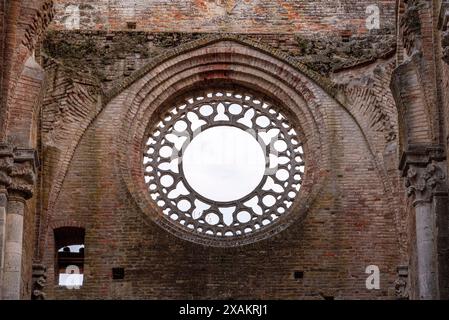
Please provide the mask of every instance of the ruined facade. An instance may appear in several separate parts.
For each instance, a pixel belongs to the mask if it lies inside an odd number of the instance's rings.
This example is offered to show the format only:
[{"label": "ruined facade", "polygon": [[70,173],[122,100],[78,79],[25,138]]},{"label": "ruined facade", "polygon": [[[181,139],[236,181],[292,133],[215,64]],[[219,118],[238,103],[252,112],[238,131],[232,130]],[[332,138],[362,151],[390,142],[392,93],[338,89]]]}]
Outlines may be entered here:
[{"label": "ruined facade", "polygon": [[[0,141],[0,289],[2,299],[417,299],[449,299],[449,239],[447,165],[449,109],[449,3],[445,0],[338,1],[198,0],[193,1],[127,0],[105,1],[29,0],[1,2]],[[228,121],[236,128],[251,127],[266,145],[270,130],[280,130],[279,167],[245,201],[226,203],[212,202],[200,213],[195,191],[167,187],[183,179],[181,173],[170,173],[166,184],[161,178],[164,174],[163,147],[174,151],[183,130],[182,124],[194,125],[197,120],[207,127]],[[82,274],[83,282],[61,285],[60,274]],[[369,275],[378,267],[379,286],[369,287]],[[72,245],[83,246],[75,252],[69,250]],[[228,216],[228,207],[238,207]],[[281,170],[291,174],[282,179]],[[201,111],[206,104],[211,111]],[[189,205],[184,211],[181,201]]]}]

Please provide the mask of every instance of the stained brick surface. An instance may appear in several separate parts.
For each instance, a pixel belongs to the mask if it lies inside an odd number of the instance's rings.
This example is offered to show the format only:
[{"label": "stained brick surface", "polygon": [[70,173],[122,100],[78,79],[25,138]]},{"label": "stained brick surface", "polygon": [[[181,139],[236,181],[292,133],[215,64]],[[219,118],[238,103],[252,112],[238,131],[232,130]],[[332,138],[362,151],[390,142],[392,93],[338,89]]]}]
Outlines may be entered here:
[{"label": "stained brick surface", "polygon": [[[24,220],[21,298],[28,299],[32,293],[32,263],[42,263],[48,268],[47,297],[51,299],[112,298],[158,299],[162,298],[303,299],[397,298],[397,267],[405,264],[409,269],[407,291],[412,299],[418,298],[418,265],[415,211],[412,198],[407,199],[399,163],[402,153],[415,148],[442,146],[446,155],[449,141],[449,68],[443,54],[447,47],[438,26],[439,3],[416,0],[402,1],[314,1],[222,0],[168,1],[150,0],[54,1],[54,22],[46,29],[53,16],[52,1],[4,1],[0,6],[0,33],[4,42],[0,46],[0,141],[37,150],[41,161],[33,199],[27,201]],[[168,228],[146,197],[141,175],[141,145],[145,130],[173,100],[190,90],[204,89],[209,84],[247,86],[278,103],[301,129],[307,152],[307,174],[298,205],[281,231],[245,245],[232,248],[216,248],[193,242],[195,238]],[[80,291],[57,287],[53,229],[66,226],[86,228],[85,281]],[[448,297],[447,251],[449,230],[446,210],[438,207],[436,236],[438,271],[441,298]],[[381,290],[368,291],[365,286],[367,265],[379,265],[381,273]],[[366,30],[367,5],[379,6],[381,29]],[[125,279],[112,280],[112,268],[125,268]],[[413,22],[408,27],[404,16]],[[303,279],[294,277],[302,271]]]},{"label": "stained brick surface", "polygon": [[[108,298],[254,298],[319,299],[326,295],[341,298],[391,298],[396,266],[400,263],[400,242],[396,228],[395,214],[381,174],[361,128],[345,109],[340,106],[321,88],[303,76],[297,80],[286,76],[287,81],[304,81],[301,92],[308,95],[308,101],[300,108],[311,108],[314,117],[308,116],[300,121],[308,141],[308,149],[318,157],[308,159],[309,179],[315,174],[326,175],[327,179],[318,179],[321,190],[310,206],[304,223],[294,222],[284,231],[268,239],[237,248],[212,248],[182,240],[172,235],[146,217],[148,211],[137,205],[131,193],[139,189],[139,182],[131,192],[122,179],[122,167],[119,159],[128,157],[122,146],[126,131],[119,129],[127,122],[136,100],[148,105],[148,111],[137,117],[138,127],[146,127],[150,110],[155,109],[143,97],[151,92],[152,86],[159,84],[157,91],[164,95],[170,94],[169,82],[176,80],[181,83],[184,76],[167,62],[134,82],[111,100],[87,129],[75,151],[49,219],[50,224],[62,225],[76,222],[86,227],[86,269],[85,285],[79,290],[70,290],[54,287],[54,277],[51,227],[48,231],[44,260],[49,269],[49,295],[53,298],[73,297],[90,298],[101,296]],[[239,63],[252,65],[254,58],[268,59],[263,69],[270,73],[273,66],[269,64],[282,62],[228,41],[205,49],[198,49],[206,55],[202,58],[196,53],[183,53],[182,58],[173,57],[177,68],[184,68],[182,60],[192,66],[202,60],[213,60],[219,57],[214,51],[229,48],[249,55]],[[382,291],[368,291],[365,286],[365,268],[370,264],[380,265],[382,272]],[[112,267],[124,267],[126,276],[124,280],[112,280]],[[388,141],[385,135],[386,129],[371,131],[384,146]],[[132,176],[139,176],[139,164],[131,162]],[[294,271],[304,271],[304,280],[294,280]],[[313,117],[319,119],[319,131],[313,128]],[[240,59],[231,55],[228,68],[232,70],[232,63]],[[69,140],[56,143],[61,148],[74,141]],[[75,109],[67,112],[67,120],[76,114]],[[87,116],[81,116],[76,123],[82,123]],[[45,170],[52,171],[53,164],[49,163]],[[314,185],[309,180],[304,190]],[[61,133],[60,129],[54,128],[54,134]],[[50,103],[44,110],[52,110]],[[230,72],[228,81],[235,77]],[[72,127],[73,134],[80,128]],[[176,74],[175,79],[171,78],[170,73]],[[314,144],[321,140],[324,145]],[[369,124],[364,129],[371,130]]]},{"label": "stained brick surface", "polygon": [[136,30],[155,31],[206,32],[264,33],[266,32],[289,33],[337,32],[367,33],[366,21],[370,14],[366,12],[369,5],[377,5],[381,16],[381,28],[394,27],[395,15],[395,1],[356,1],[352,0],[336,1],[323,0],[319,1],[280,1],[258,0],[254,1],[246,0],[178,0],[167,2],[156,0],[147,1],[143,0],[85,1],[75,2],[79,9],[74,9],[72,1],[65,1],[57,0],[56,5],[57,12],[53,29],[65,29],[75,14],[79,13],[79,25],[81,29],[123,30],[127,28],[127,22],[136,22]]}]

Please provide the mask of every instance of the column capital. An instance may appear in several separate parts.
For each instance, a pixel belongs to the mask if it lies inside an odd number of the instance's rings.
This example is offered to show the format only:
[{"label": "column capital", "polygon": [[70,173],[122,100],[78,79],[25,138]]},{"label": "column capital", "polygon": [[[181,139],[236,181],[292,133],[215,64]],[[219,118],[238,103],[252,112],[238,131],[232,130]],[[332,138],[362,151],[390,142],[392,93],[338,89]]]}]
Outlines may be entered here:
[{"label": "column capital", "polygon": [[438,145],[425,146],[419,145],[410,145],[407,150],[402,153],[399,166],[399,170],[401,170],[404,177],[407,175],[408,170],[410,166],[421,167],[425,167],[433,161],[438,162],[442,162],[446,160],[446,158],[444,146]]},{"label": "column capital", "polygon": [[13,148],[10,144],[4,143],[0,143],[0,190],[5,190],[11,184],[12,180],[10,176],[14,163],[14,157]]},{"label": "column capital", "polygon": [[434,195],[439,194],[447,194],[446,175],[445,165],[444,167],[441,162],[432,161],[424,167],[413,165],[409,166],[406,175],[405,185],[407,189],[407,193],[409,197],[413,196],[414,200],[413,205],[415,206],[422,203],[428,203],[432,201]]},{"label": "column capital", "polygon": [[0,190],[7,190],[8,193],[14,194],[25,199],[30,199],[33,195],[37,169],[39,166],[38,156],[36,150],[29,148],[14,147],[13,145],[6,143],[0,143]]},{"label": "column capital", "polygon": [[14,148],[14,165],[10,175],[11,179],[11,183],[8,189],[9,193],[17,195],[25,199],[25,200],[29,199],[33,196],[36,178],[37,169],[39,165],[37,153],[34,149],[24,148]]},{"label": "column capital", "polygon": [[448,191],[446,181],[447,176],[445,151],[443,146],[438,145],[426,146],[415,146],[409,146],[409,150],[405,151],[402,155],[399,168],[402,172],[402,175],[405,179],[405,186],[407,189],[407,194],[414,197],[414,205],[430,202],[435,194],[447,194]]}]

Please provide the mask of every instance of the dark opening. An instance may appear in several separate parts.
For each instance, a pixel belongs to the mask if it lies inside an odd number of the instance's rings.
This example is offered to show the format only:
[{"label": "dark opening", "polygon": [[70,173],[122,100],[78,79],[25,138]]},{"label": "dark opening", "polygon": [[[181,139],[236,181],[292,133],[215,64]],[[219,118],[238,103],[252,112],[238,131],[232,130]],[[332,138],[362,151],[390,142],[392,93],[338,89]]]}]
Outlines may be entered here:
[{"label": "dark opening", "polygon": [[349,42],[352,36],[352,31],[350,30],[344,30],[341,35],[342,37],[342,42]]},{"label": "dark opening", "polygon": [[130,29],[136,29],[136,22],[127,22],[127,28]]},{"label": "dark opening", "polygon": [[57,278],[57,283],[62,286],[72,287],[75,288],[81,286],[83,282],[84,264],[84,252],[85,248],[84,244],[85,232],[84,228],[74,227],[62,227],[54,230],[56,263],[55,274]]},{"label": "dark opening", "polygon": [[294,274],[294,279],[303,279],[304,275],[304,272],[302,271],[295,271]]},{"label": "dark opening", "polygon": [[115,267],[117,268],[112,268],[112,278],[115,280],[119,280],[124,279],[125,275],[125,272],[124,268],[120,267]]}]

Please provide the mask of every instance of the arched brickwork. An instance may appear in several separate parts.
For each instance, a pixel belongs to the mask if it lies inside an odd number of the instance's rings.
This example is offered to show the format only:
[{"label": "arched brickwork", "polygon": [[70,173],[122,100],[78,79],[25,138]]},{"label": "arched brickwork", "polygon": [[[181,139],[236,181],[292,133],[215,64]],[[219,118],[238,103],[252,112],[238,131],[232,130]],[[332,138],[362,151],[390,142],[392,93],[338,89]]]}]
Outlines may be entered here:
[{"label": "arched brickwork", "polygon": [[10,116],[10,111],[17,104],[14,100],[16,87],[20,81],[21,76],[26,63],[29,58],[34,52],[36,45],[41,39],[53,16],[53,0],[41,0],[39,1],[12,1],[7,3],[3,9],[6,19],[6,25],[2,27],[2,46],[0,53],[2,58],[3,64],[0,75],[2,97],[0,101],[3,107],[0,113],[0,137],[6,137],[7,130],[7,121]]},{"label": "arched brickwork", "polygon": [[37,131],[39,114],[41,102],[43,95],[43,86],[45,75],[43,70],[31,55],[25,63],[23,71],[21,75],[18,79],[13,98],[15,102],[14,108],[10,108],[9,112],[8,133],[8,141],[24,147],[36,148],[38,135]]},{"label": "arched brickwork", "polygon": [[[212,35],[205,38],[182,45],[157,57],[153,61],[112,89],[104,93],[104,98],[102,98],[103,108],[115,97],[144,76],[149,77],[148,73],[157,74],[158,81],[163,81],[169,77],[170,72],[185,72],[182,77],[199,77],[193,82],[215,77],[220,80],[220,73],[223,73],[222,79],[227,77],[224,73],[235,69],[235,73],[247,78],[241,81],[260,83],[260,87],[255,89],[267,91],[266,87],[276,96],[282,94],[283,103],[290,107],[296,103],[294,99],[300,100],[308,99],[311,105],[316,105],[317,100],[313,98],[315,94],[300,81],[289,88],[288,81],[297,81],[289,72],[295,69],[314,83],[318,83],[329,99],[342,107],[347,105],[348,111],[355,118],[363,133],[369,137],[366,141],[371,149],[371,144],[375,139],[369,125],[365,125],[364,115],[358,113],[338,91],[332,82],[312,71],[283,52],[246,39],[235,35]],[[46,221],[50,219],[62,184],[65,178],[68,166],[78,144],[87,127],[91,124],[102,110],[94,107],[91,111],[87,111],[88,116],[76,123],[77,129],[70,148],[64,153],[64,157],[54,176],[48,202],[48,217]],[[238,43],[243,49],[239,52],[230,52],[236,63],[230,65],[230,70],[223,70],[221,64],[230,64],[225,56],[231,56],[225,47],[205,54],[207,47],[219,42]],[[319,109],[311,108],[303,112],[309,113],[310,123],[315,126],[318,134],[320,122]],[[270,67],[272,76],[271,82],[279,83],[280,88],[274,89],[270,83],[265,80],[264,67]],[[376,165],[381,174],[386,174],[381,163],[372,150],[370,151],[375,158]],[[386,191],[394,188],[389,186],[390,180],[385,176],[381,183],[385,183]],[[302,91],[302,97],[290,92],[297,90]],[[247,69],[244,74],[242,68],[246,65],[253,70]],[[247,55],[250,47],[255,56]],[[176,86],[168,86],[170,90],[177,91]],[[182,76],[178,76],[168,80],[175,81]],[[315,115],[310,115],[311,110],[317,110]],[[186,58],[190,60],[188,64],[183,64]],[[250,80],[251,74],[254,74],[255,78]],[[166,65],[168,69],[160,72]],[[167,61],[171,61],[171,66],[167,65]],[[171,96],[167,90],[166,97]],[[253,88],[253,83],[248,86]],[[210,70],[206,69],[211,65]]]},{"label": "arched brickwork", "polygon": [[[58,292],[63,296],[96,297],[105,293],[109,297],[213,297],[236,298],[250,296],[246,289],[227,286],[223,279],[245,283],[245,275],[253,276],[247,266],[261,265],[261,273],[252,278],[259,287],[269,284],[271,298],[294,297],[324,288],[320,294],[344,297],[386,297],[386,293],[363,292],[363,270],[358,270],[360,264],[379,263],[387,269],[381,286],[396,290],[399,297],[421,298],[420,275],[438,274],[438,278],[424,297],[447,297],[447,271],[447,182],[442,168],[447,168],[447,81],[447,1],[397,0],[397,38],[396,65],[390,56],[367,62],[367,68],[353,64],[327,78],[317,75],[285,53],[235,35],[214,35],[165,51],[118,85],[109,83],[110,91],[103,93],[97,80],[69,73],[49,86],[66,86],[67,93],[55,105],[47,104],[44,125],[60,124],[50,144],[45,141],[48,170],[43,173],[49,190],[29,201],[25,213],[21,295],[26,298],[30,291],[34,225],[42,229],[36,256],[49,265],[53,262],[52,229],[59,226],[79,226],[87,229],[87,239],[92,245],[87,262],[89,282],[79,293]],[[187,94],[211,86],[218,88],[241,88],[258,94],[280,106],[302,130],[309,165],[304,188],[289,220],[259,236],[245,240],[245,251],[239,247],[204,249],[163,232],[153,221],[185,240],[191,238],[160,220],[142,185],[140,161],[142,140],[152,122],[157,121],[167,107]],[[53,15],[53,1],[49,0],[4,1],[0,6],[3,19],[0,23],[2,67],[0,71],[0,143],[7,141],[15,146],[3,145],[6,160],[20,163],[18,168],[1,168],[15,179],[26,177],[27,198],[32,195],[35,172],[21,170],[36,160],[31,155],[37,147],[37,130],[43,71],[34,60],[35,51]],[[241,23],[272,8],[270,1],[261,1],[254,5],[197,1],[195,6],[204,10],[202,18],[191,25],[191,7],[176,1],[177,18],[159,25],[159,15],[146,16],[144,12],[133,12],[132,17],[145,17],[136,29],[170,31],[192,27],[192,31],[248,32],[256,35],[267,31],[266,21],[247,26]],[[325,8],[348,9],[352,4],[324,6],[320,1],[310,2],[306,6],[282,4],[274,16],[275,32],[299,30],[301,35],[329,32],[336,35],[364,34],[363,19],[358,15],[363,1],[354,9],[339,12],[316,23],[316,12]],[[128,284],[132,289],[117,290],[109,283],[107,263],[123,263],[135,273]],[[315,285],[299,288],[286,281],[284,273],[300,264]],[[401,180],[395,174],[397,160],[391,161],[397,146],[402,157],[401,165],[411,199],[406,205],[399,199]],[[100,29],[104,27],[100,6],[110,8],[108,2],[84,7],[95,16],[83,29]],[[121,31],[127,24],[121,2],[107,23],[115,31]],[[203,254],[211,271],[207,285],[193,273],[198,263],[197,257]],[[422,251],[422,231],[431,228],[435,240],[433,257]],[[418,226],[414,206],[435,216],[435,224]],[[189,270],[187,285],[176,283],[170,272],[179,271],[178,264]],[[394,1],[383,2],[383,13],[389,25],[394,22]],[[60,0],[55,30],[63,28],[67,1]],[[399,282],[393,283],[399,261],[410,268],[408,279],[399,273]],[[286,265],[260,259],[261,251],[286,260]],[[237,255],[246,257],[238,269],[224,270]],[[157,276],[147,275],[134,267],[144,268],[146,263],[154,264]],[[347,20],[348,29],[336,28],[332,19]],[[289,38],[287,48],[298,53],[296,39]],[[34,222],[36,207],[43,205],[44,212]],[[404,256],[404,226],[409,253]],[[154,294],[154,288],[168,288],[167,293]],[[313,272],[329,265],[333,267],[321,274]],[[390,78],[396,106],[387,87]],[[298,7],[313,15],[298,16]],[[266,292],[257,291],[252,297],[267,297]],[[399,210],[407,210],[407,216],[392,215]],[[373,65],[384,67],[368,75]],[[359,264],[346,252],[356,252]],[[166,13],[163,5],[149,6]],[[56,113],[61,105],[68,106],[67,111]],[[417,184],[422,176],[429,185]],[[107,262],[97,260],[99,252]],[[391,227],[393,221],[396,225],[399,235]],[[269,244],[261,240],[271,236]],[[400,237],[401,249],[395,248]],[[280,45],[275,36],[272,44]],[[181,256],[173,260],[172,253]]]},{"label": "arched brickwork", "polygon": [[[212,41],[207,45],[182,53],[151,70],[126,90],[128,110],[121,131],[120,161],[118,164],[122,171],[124,180],[136,201],[145,213],[155,221],[176,234],[179,234],[172,226],[161,219],[159,214],[155,214],[155,208],[148,210],[152,204],[141,183],[141,146],[149,124],[159,120],[158,114],[181,95],[199,88],[205,88],[213,83],[228,84],[249,89],[264,94],[271,100],[279,101],[276,105],[283,106],[304,133],[305,148],[306,154],[310,154],[308,161],[310,165],[307,171],[308,178],[304,184],[298,206],[293,209],[296,218],[303,217],[311,200],[323,184],[318,180],[324,178],[326,165],[328,161],[326,136],[323,127],[324,121],[320,109],[323,104],[331,104],[332,100],[306,77],[278,59],[247,45],[230,40]],[[259,238],[268,237],[274,230],[263,233]],[[289,223],[276,226],[277,230],[285,228]],[[206,237],[203,243],[214,243]],[[115,98],[109,103],[114,105]]]},{"label": "arched brickwork", "polygon": [[[326,92],[333,92],[328,81],[297,63],[293,67],[280,59],[289,57],[278,53],[274,55],[261,48],[257,44],[249,43],[235,37],[220,36],[201,40],[178,49],[169,55],[161,56],[149,65],[140,70],[132,77],[106,94],[103,104],[105,108],[121,95],[131,95],[127,98],[129,109],[127,117],[138,117],[140,128],[122,127],[123,136],[119,139],[127,146],[131,141],[127,141],[130,130],[138,130],[142,135],[150,121],[154,121],[153,112],[157,109],[156,105],[164,106],[168,100],[178,97],[181,93],[200,88],[210,82],[239,85],[263,94],[282,105],[297,118],[303,119],[298,123],[306,137],[303,138],[315,147],[309,151],[311,159],[316,159],[310,168],[318,167],[321,161],[327,162],[326,147],[327,143],[322,141],[326,135],[322,134],[323,121],[319,106],[323,104],[336,104]],[[72,151],[66,154],[66,159],[55,175],[49,197],[46,221],[52,221],[53,212],[69,163],[77,144],[75,139]],[[325,165],[323,165],[320,173],[311,169],[309,182],[303,190],[314,187],[314,190],[304,191],[304,199],[317,193],[321,185],[317,183],[318,177],[325,178]],[[135,190],[137,202],[149,197]],[[315,79],[325,86],[325,92],[308,79]],[[141,136],[131,142],[136,147],[143,140]],[[85,119],[87,125],[94,119],[98,112]],[[303,200],[301,212],[306,212],[307,202]],[[135,182],[125,177],[126,181],[132,189]],[[128,154],[130,150],[121,150],[122,155]],[[140,175],[140,171],[134,171],[135,177]],[[133,119],[129,124],[136,124]],[[158,94],[155,100],[150,99]],[[139,88],[137,93],[134,88]],[[130,159],[124,159],[125,163]]]},{"label": "arched brickwork", "polygon": [[[377,239],[384,246],[397,246],[397,236],[391,228],[393,218],[386,198],[381,176],[362,131],[353,118],[327,91],[325,83],[278,56],[244,42],[225,37],[173,52],[159,61],[136,73],[135,77],[108,96],[101,111],[92,120],[71,158],[58,195],[53,193],[54,206],[48,217],[49,221],[71,217],[86,222],[86,275],[92,274],[96,278],[86,282],[86,286],[79,291],[70,293],[80,297],[87,297],[97,293],[99,281],[107,281],[108,271],[107,266],[90,253],[96,252],[103,257],[107,248],[117,248],[109,253],[111,259],[127,265],[127,261],[115,255],[118,249],[130,257],[137,253],[128,247],[142,240],[138,268],[142,268],[148,259],[165,259],[161,248],[171,243],[170,248],[186,258],[177,262],[195,269],[202,251],[212,269],[219,256],[225,255],[230,258],[237,252],[242,252],[249,260],[241,260],[246,269],[246,263],[257,263],[257,250],[274,241],[273,250],[299,248],[288,261],[308,261],[303,255],[310,255],[308,247],[333,252],[329,247],[340,243],[343,249],[348,243],[357,243],[359,252],[365,252],[364,261],[372,259],[389,266],[385,280],[390,286],[396,257],[393,253],[385,255],[385,251],[373,250],[372,241],[366,241],[374,229],[382,231],[385,237]],[[306,178],[298,201],[288,221],[241,243],[248,245],[223,248],[209,248],[176,238],[189,238],[186,234],[163,224],[162,219],[158,220],[157,210],[149,201],[141,174],[142,141],[149,125],[158,120],[163,111],[188,93],[210,86],[242,87],[262,95],[282,108],[301,129],[308,162]],[[329,253],[323,260],[329,259],[340,266],[344,264],[356,272],[349,255]],[[135,288],[145,296],[151,297],[150,288],[158,282],[148,274]],[[336,223],[331,229],[321,230],[318,220],[329,221],[329,211],[337,213]],[[340,284],[349,295],[351,284],[337,276],[333,285]],[[174,298],[187,287],[163,284],[175,290]],[[51,244],[51,233],[47,228],[47,241],[40,244],[42,249]],[[370,183],[370,195],[357,194],[357,190],[367,187]],[[61,297],[69,294],[55,288],[48,291]],[[319,243],[312,239],[318,234],[327,239]],[[44,261],[50,261],[49,253],[43,250]],[[281,291],[275,291],[272,297],[282,297]],[[163,229],[167,229],[179,237],[174,237]],[[118,235],[117,228],[127,230]],[[171,268],[171,261],[162,267]],[[212,274],[213,281],[222,282]],[[237,293],[230,289],[231,295],[237,297]],[[367,229],[367,234],[356,231]],[[366,205],[373,209],[365,212]],[[164,225],[162,229],[153,222]],[[315,260],[316,267],[322,263]],[[208,244],[204,238],[201,244]],[[265,262],[259,261],[266,268]]]}]

